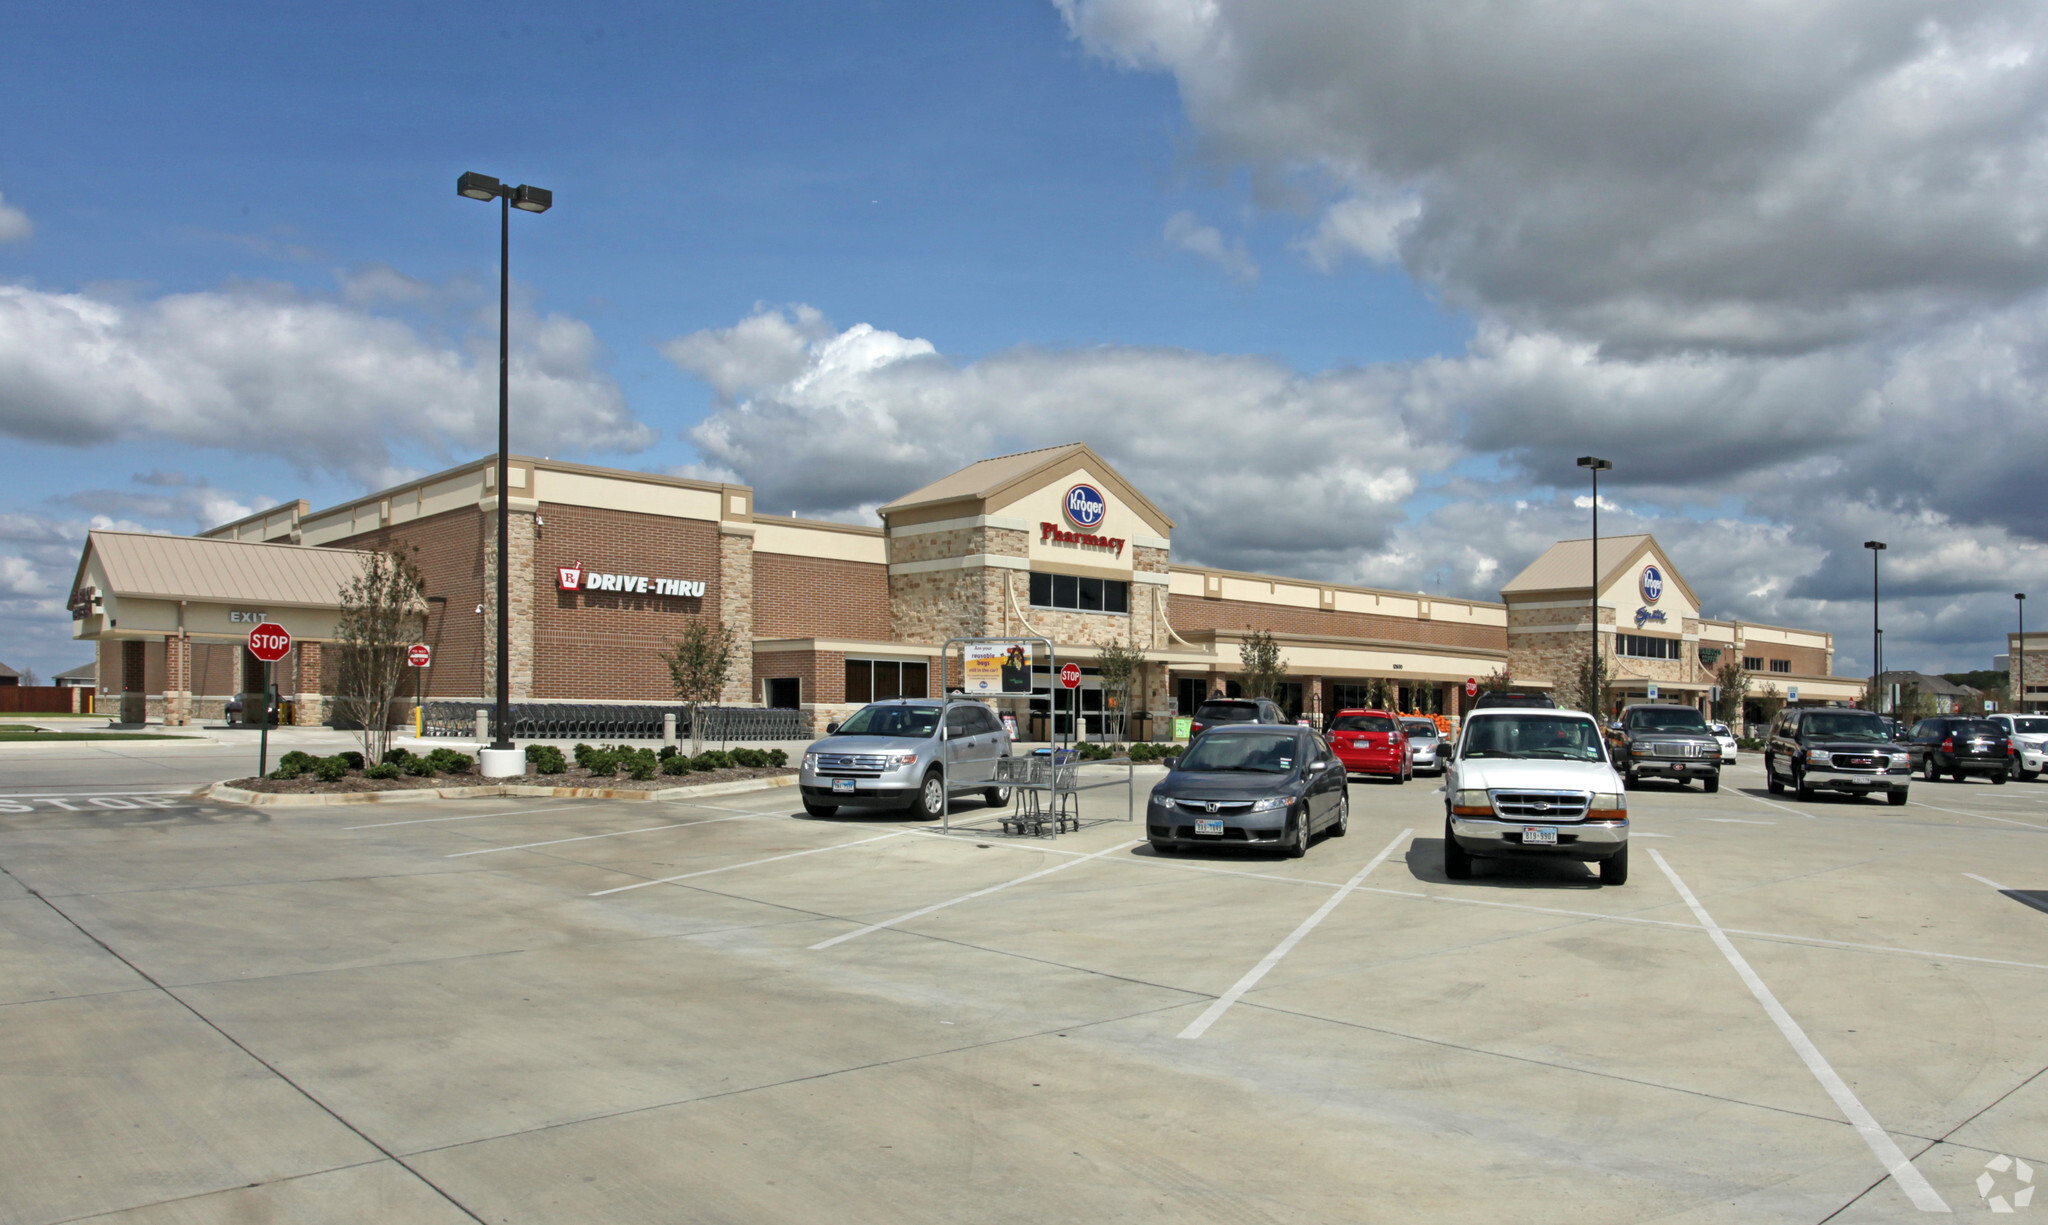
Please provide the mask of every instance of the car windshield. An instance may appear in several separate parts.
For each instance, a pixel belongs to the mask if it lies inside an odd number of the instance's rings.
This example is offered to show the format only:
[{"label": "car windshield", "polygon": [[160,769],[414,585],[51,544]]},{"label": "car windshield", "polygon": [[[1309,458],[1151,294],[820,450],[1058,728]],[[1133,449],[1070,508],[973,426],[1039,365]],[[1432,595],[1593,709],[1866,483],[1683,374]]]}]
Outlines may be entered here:
[{"label": "car windshield", "polygon": [[1382,715],[1344,715],[1336,718],[1331,725],[1331,730],[1336,731],[1365,732],[1392,732],[1396,726],[1395,720],[1390,717]]},{"label": "car windshield", "polygon": [[877,704],[862,708],[841,725],[837,735],[861,735],[925,739],[934,734],[939,724],[941,708],[933,706],[914,706]]},{"label": "car windshield", "polygon": [[1435,738],[1439,735],[1438,730],[1433,723],[1418,721],[1407,721],[1402,723],[1402,730],[1412,736],[1422,738]]},{"label": "car windshield", "polygon": [[1463,754],[1465,758],[1505,757],[1595,761],[1604,760],[1601,734],[1595,722],[1582,716],[1531,713],[1474,718],[1465,729]]},{"label": "car windshield", "polygon": [[2013,731],[2026,734],[2048,734],[2048,718],[2014,718],[2013,723]]},{"label": "car windshield", "polygon": [[1256,703],[1244,702],[1206,704],[1197,710],[1196,719],[1205,722],[1223,722],[1256,721],[1258,714]]},{"label": "car windshield", "polygon": [[1703,732],[1707,730],[1703,716],[1696,710],[1688,708],[1655,708],[1640,707],[1629,710],[1626,719],[1626,729],[1636,732]]},{"label": "car windshield", "polygon": [[1845,711],[1807,714],[1801,729],[1809,736],[1853,740],[1887,741],[1891,738],[1883,721],[1874,713]]},{"label": "car windshield", "polygon": [[1228,733],[1204,736],[1180,756],[1178,768],[1183,771],[1212,772],[1247,772],[1285,774],[1294,769],[1298,742],[1293,734]]}]

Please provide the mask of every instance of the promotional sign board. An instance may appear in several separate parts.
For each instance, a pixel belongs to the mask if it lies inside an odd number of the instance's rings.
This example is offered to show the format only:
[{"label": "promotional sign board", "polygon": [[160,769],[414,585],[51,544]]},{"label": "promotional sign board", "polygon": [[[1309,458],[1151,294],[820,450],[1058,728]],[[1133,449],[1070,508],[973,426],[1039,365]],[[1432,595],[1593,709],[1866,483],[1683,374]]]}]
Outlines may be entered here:
[{"label": "promotional sign board", "polygon": [[1186,741],[1190,739],[1192,732],[1192,716],[1183,715],[1174,718],[1174,740],[1179,741]]},{"label": "promotional sign board", "polygon": [[1030,647],[1023,641],[980,641],[964,644],[964,667],[963,692],[976,695],[1029,695],[1033,686]]},{"label": "promotional sign board", "polygon": [[289,632],[279,625],[267,623],[252,628],[248,636],[248,649],[258,659],[267,663],[273,663],[283,658],[291,650],[292,640]]},{"label": "promotional sign board", "polygon": [[1063,686],[1071,690],[1080,687],[1082,677],[1081,670],[1078,664],[1068,663],[1060,670],[1060,679]]},{"label": "promotional sign board", "polygon": [[1006,711],[1000,717],[1009,739],[1013,742],[1017,741],[1019,737],[1018,723],[1015,713]]},{"label": "promotional sign board", "polygon": [[407,660],[408,666],[416,668],[424,668],[431,665],[432,652],[430,644],[416,643],[408,647]]}]

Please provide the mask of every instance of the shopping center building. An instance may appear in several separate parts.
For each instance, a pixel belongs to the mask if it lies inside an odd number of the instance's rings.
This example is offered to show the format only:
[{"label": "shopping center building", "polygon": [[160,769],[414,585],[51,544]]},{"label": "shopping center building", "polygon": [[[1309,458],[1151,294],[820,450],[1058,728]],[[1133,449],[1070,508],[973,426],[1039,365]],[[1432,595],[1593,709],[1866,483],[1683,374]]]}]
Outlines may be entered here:
[{"label": "shopping center building", "polygon": [[[510,688],[514,702],[674,702],[662,651],[692,618],[716,618],[743,646],[722,700],[804,710],[815,728],[873,699],[939,693],[950,639],[1030,637],[1050,640],[1056,662],[1081,664],[1080,715],[1090,734],[1104,731],[1104,693],[1092,664],[1107,643],[1141,650],[1146,660],[1130,698],[1133,735],[1166,736],[1169,716],[1233,686],[1246,636],[1267,632],[1280,647],[1289,677],[1279,696],[1290,712],[1314,718],[1376,697],[1404,709],[1459,713],[1467,680],[1507,674],[1518,688],[1568,687],[1584,661],[1596,588],[1602,651],[1625,696],[1705,702],[1713,665],[1731,652],[1798,703],[1854,701],[1862,682],[1833,676],[1830,634],[1711,619],[1652,537],[1602,539],[1597,583],[1588,541],[1558,543],[1502,589],[1502,602],[1467,600],[1182,564],[1173,560],[1173,519],[1083,443],[983,460],[880,507],[876,526],[761,515],[751,488],[516,456],[510,466]],[[495,688],[497,498],[493,457],[315,512],[305,501],[283,504],[191,538],[94,531],[81,558],[72,601],[75,636],[98,644],[101,707],[177,722],[217,718],[234,695],[260,689],[262,673],[242,644],[252,623],[281,623],[297,644],[274,675],[298,722],[324,722],[332,705],[338,592],[373,550],[401,550],[425,580],[432,664],[416,678],[425,699],[487,703]],[[1026,732],[1065,731],[1067,704],[1043,669],[1034,697],[1008,699]]]}]

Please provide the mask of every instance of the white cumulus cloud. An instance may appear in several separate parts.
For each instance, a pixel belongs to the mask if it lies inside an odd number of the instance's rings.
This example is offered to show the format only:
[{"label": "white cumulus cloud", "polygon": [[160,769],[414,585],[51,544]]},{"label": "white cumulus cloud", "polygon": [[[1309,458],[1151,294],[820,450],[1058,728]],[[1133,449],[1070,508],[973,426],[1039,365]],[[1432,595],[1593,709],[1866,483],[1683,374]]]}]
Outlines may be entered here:
[{"label": "white cumulus cloud", "polygon": [[1238,283],[1248,284],[1257,280],[1261,269],[1242,243],[1227,241],[1218,228],[1201,223],[1192,211],[1180,211],[1171,216],[1164,227],[1163,238],[1169,247],[1192,254],[1216,265]]}]

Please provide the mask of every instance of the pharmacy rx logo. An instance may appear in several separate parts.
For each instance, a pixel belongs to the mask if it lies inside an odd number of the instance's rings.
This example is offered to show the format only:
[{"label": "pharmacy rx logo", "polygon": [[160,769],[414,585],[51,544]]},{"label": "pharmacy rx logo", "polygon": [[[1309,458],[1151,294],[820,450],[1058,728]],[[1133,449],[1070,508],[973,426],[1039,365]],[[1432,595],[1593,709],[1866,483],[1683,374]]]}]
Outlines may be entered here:
[{"label": "pharmacy rx logo", "polygon": [[2021,1160],[2000,1153],[1988,1161],[1975,1183],[1980,1196],[1994,1214],[2009,1213],[2030,1206],[2034,1193],[2034,1169]]}]

